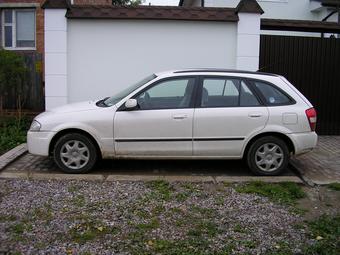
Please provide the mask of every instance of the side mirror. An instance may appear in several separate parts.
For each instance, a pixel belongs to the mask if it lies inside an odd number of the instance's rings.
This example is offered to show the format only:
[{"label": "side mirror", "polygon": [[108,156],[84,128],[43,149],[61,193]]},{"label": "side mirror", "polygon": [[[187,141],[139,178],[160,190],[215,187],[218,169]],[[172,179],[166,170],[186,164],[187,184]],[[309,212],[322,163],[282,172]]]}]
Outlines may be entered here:
[{"label": "side mirror", "polygon": [[136,99],[129,99],[125,102],[125,106],[126,108],[132,110],[130,109],[136,108],[138,104]]}]

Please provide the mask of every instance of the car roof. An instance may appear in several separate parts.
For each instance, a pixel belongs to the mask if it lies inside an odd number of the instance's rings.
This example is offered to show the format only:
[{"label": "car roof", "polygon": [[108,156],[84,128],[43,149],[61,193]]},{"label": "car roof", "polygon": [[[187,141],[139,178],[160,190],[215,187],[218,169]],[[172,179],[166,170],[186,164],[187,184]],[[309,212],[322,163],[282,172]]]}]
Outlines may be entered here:
[{"label": "car roof", "polygon": [[162,76],[176,74],[187,74],[191,73],[200,74],[210,74],[215,73],[216,75],[224,73],[225,74],[250,74],[260,76],[264,76],[279,77],[279,75],[275,74],[255,71],[237,70],[228,69],[208,68],[193,68],[191,69],[183,69],[167,71],[156,73],[157,76]]}]

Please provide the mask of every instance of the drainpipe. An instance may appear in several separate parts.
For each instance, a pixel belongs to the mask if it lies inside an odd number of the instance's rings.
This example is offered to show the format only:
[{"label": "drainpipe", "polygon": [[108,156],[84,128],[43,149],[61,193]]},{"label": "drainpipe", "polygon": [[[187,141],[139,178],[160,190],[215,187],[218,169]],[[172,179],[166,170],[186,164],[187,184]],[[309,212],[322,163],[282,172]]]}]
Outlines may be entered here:
[{"label": "drainpipe", "polygon": [[[338,6],[336,11],[333,11],[326,16],[326,17],[322,19],[323,22],[328,20],[329,16],[330,17],[337,12],[338,12],[338,16],[339,14],[338,19],[338,24],[340,21],[340,15],[339,8]],[[324,38],[324,33],[321,33],[321,38]]]}]

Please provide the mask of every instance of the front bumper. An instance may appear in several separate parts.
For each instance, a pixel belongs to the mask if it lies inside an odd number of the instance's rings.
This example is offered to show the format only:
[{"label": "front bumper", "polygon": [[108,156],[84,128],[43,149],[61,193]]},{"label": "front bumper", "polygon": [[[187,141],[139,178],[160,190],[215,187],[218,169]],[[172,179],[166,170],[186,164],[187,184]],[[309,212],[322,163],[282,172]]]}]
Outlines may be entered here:
[{"label": "front bumper", "polygon": [[44,156],[48,156],[49,154],[49,146],[52,139],[55,134],[55,132],[46,131],[42,131],[36,132],[28,131],[27,136],[27,141],[28,151],[32,154]]},{"label": "front bumper", "polygon": [[289,137],[293,142],[295,149],[295,155],[296,155],[308,152],[312,150],[316,147],[317,143],[318,136],[317,135],[315,132],[307,132],[305,133],[298,133],[288,134]]}]

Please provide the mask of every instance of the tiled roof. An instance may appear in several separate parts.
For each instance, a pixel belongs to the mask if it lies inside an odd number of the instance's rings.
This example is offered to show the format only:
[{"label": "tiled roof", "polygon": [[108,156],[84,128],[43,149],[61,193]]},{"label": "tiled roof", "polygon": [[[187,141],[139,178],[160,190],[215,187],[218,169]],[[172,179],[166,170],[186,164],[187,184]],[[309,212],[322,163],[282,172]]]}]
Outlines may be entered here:
[{"label": "tiled roof", "polygon": [[275,19],[261,19],[261,29],[268,30],[294,31],[311,32],[315,32],[336,33],[340,33],[340,24],[339,24],[335,22],[313,21],[305,20],[295,20]]},{"label": "tiled roof", "polygon": [[66,18],[91,19],[133,19],[176,20],[210,21],[238,22],[238,16],[235,12],[235,8],[205,8],[189,7],[191,8],[172,6],[174,7],[164,6],[140,6],[134,7],[112,6],[89,6],[77,5],[79,6],[72,5],[72,7],[67,11]]}]

